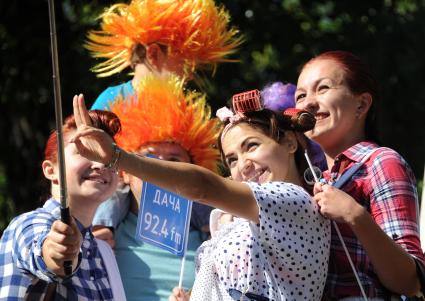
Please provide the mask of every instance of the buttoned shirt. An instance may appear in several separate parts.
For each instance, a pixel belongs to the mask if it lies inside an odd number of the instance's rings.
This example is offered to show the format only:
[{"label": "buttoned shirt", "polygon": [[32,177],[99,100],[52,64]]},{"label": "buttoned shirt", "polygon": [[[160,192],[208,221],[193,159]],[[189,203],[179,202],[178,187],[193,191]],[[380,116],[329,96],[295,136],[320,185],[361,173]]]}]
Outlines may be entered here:
[{"label": "buttoned shirt", "polygon": [[49,199],[42,207],[14,218],[4,232],[0,242],[0,300],[43,300],[47,288],[50,282],[56,286],[55,300],[112,300],[112,293],[106,270],[95,240],[89,228],[85,228],[76,220],[77,225],[81,232],[83,239],[80,251],[78,265],[71,276],[63,277],[57,276],[48,269],[42,257],[42,245],[48,234],[54,221],[60,218],[60,205],[55,199]]},{"label": "buttoned shirt", "polygon": [[[367,210],[381,229],[407,252],[418,259],[424,265],[425,261],[420,245],[418,219],[418,199],[415,179],[411,169],[403,158],[392,149],[382,147],[376,150],[373,154],[354,175],[342,189],[351,196]],[[332,226],[332,237],[329,269],[324,299],[335,299],[350,296],[361,296],[361,292],[335,229]],[[360,242],[347,224],[337,223],[365,291],[369,298],[383,298],[389,294],[380,282],[375,272],[371,262]],[[332,169],[324,173],[324,178],[333,183],[356,162],[360,162],[363,157],[372,150],[379,147],[375,144],[368,142],[361,142],[351,147],[336,157]]]}]

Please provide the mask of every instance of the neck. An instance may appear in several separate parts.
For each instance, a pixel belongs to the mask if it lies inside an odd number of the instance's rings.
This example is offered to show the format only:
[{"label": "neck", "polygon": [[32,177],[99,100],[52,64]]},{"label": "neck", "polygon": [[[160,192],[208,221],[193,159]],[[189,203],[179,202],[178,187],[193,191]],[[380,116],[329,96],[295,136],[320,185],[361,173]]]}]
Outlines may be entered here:
[{"label": "neck", "polygon": [[[93,218],[98,207],[102,202],[104,200],[97,200],[99,201],[92,200],[72,198],[73,197],[68,196],[67,201],[67,205],[69,206],[70,214],[81,223],[84,227],[88,227],[92,224]],[[55,200],[60,201],[60,194],[59,187],[52,187],[52,196]]]},{"label": "neck", "polygon": [[132,80],[132,85],[134,89],[136,89],[139,82],[145,77],[151,74],[154,74],[155,72],[153,69],[145,64],[141,63],[140,63],[135,66],[133,79]]},{"label": "neck", "polygon": [[298,171],[298,169],[294,158],[290,160],[289,159],[289,164],[288,173],[286,178],[285,181],[288,182],[298,185],[303,187],[304,186],[301,180],[300,174]]},{"label": "neck", "polygon": [[349,148],[358,143],[365,140],[365,137],[364,132],[353,135],[348,135],[347,139],[343,139],[336,142],[338,143],[330,144],[325,143],[321,144],[320,144],[325,154],[327,162],[328,168],[329,169],[331,169],[334,164],[335,158],[340,154]]}]

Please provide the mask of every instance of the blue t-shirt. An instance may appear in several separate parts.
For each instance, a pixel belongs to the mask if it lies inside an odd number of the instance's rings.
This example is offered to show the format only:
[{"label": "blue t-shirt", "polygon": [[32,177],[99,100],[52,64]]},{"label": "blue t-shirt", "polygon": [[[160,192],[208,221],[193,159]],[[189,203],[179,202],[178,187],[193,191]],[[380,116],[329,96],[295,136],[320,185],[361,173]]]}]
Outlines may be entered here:
[{"label": "blue t-shirt", "polygon": [[131,80],[127,82],[116,86],[109,87],[102,92],[98,97],[94,103],[91,108],[93,110],[97,109],[100,110],[109,110],[110,108],[110,104],[113,103],[118,96],[122,96],[124,98],[134,94],[135,92],[132,85],[132,81]]},{"label": "blue t-shirt", "polygon": [[[163,249],[138,240],[135,237],[137,222],[137,216],[130,211],[116,231],[115,238],[116,242],[115,253],[126,295],[128,301],[167,301],[173,288],[178,286],[182,258],[175,255]],[[189,235],[183,281],[182,285],[186,288],[191,288],[194,282],[195,276],[195,266],[194,257],[197,249],[201,244],[200,231],[190,231]]]}]

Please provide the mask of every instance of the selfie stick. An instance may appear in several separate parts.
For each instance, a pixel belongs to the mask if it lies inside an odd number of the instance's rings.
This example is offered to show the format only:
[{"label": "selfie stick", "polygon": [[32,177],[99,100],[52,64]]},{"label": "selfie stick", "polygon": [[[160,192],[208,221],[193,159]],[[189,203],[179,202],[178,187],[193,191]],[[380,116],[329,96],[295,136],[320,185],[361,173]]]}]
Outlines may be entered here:
[{"label": "selfie stick", "polygon": [[[63,124],[62,117],[62,112],[61,97],[59,71],[58,58],[56,32],[55,15],[54,4],[53,0],[48,0],[51,45],[53,74],[52,74],[54,90],[55,112],[56,126],[57,136],[58,154],[60,186],[60,199],[61,221],[67,224],[70,224],[70,217],[69,208],[67,205],[67,191],[65,171],[64,148],[62,125]],[[64,261],[64,271],[65,275],[70,275],[72,272],[72,261]]]},{"label": "selfie stick", "polygon": [[186,258],[187,247],[189,238],[191,214],[192,212],[192,201],[189,201],[189,208],[188,221],[186,227],[186,234],[184,246],[184,250],[183,257],[181,263],[181,267],[180,272],[178,288],[182,288],[182,284],[184,275],[184,271]]},{"label": "selfie stick", "polygon": [[[347,248],[341,234],[338,226],[335,221],[332,221],[334,227],[336,231],[341,243],[349,262],[354,274],[359,286],[364,300],[367,301],[368,299],[366,295],[363,287],[361,283],[357,272],[351,258]],[[316,183],[320,181],[319,180],[313,168],[313,166],[307,153],[306,149],[304,154],[315,181]],[[339,188],[341,187],[336,187]]]}]

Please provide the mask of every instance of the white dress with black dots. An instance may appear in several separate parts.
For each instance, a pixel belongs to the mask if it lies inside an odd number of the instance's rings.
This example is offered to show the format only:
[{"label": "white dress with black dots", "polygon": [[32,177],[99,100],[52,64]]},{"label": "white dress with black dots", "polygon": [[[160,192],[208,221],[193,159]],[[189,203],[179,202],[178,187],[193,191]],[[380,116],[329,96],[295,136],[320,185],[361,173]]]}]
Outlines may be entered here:
[{"label": "white dress with black dots", "polygon": [[[239,291],[266,297],[270,300],[305,300],[312,301],[321,299],[327,273],[330,243],[330,222],[320,215],[317,205],[303,188],[293,184],[281,182],[273,182],[260,184],[249,182],[248,184],[252,190],[259,206],[259,224],[240,218],[235,218],[234,221],[221,227],[210,240],[203,243],[198,250],[196,265],[197,273],[190,300],[200,301],[235,300],[228,295],[228,289],[235,289]],[[246,298],[241,300],[250,300]]]}]

